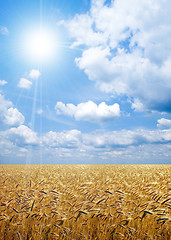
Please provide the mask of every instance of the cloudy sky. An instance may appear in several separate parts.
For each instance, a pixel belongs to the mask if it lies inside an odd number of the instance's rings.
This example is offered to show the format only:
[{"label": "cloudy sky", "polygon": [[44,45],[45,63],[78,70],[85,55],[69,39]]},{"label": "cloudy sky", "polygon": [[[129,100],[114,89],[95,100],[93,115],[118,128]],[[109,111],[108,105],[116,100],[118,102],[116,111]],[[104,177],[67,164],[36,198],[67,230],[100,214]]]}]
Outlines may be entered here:
[{"label": "cloudy sky", "polygon": [[156,163],[171,164],[171,43],[171,0],[165,0],[76,0],[14,0],[1,0],[0,5],[0,164],[47,163],[56,164],[60,163],[69,164],[79,163],[108,164]]}]

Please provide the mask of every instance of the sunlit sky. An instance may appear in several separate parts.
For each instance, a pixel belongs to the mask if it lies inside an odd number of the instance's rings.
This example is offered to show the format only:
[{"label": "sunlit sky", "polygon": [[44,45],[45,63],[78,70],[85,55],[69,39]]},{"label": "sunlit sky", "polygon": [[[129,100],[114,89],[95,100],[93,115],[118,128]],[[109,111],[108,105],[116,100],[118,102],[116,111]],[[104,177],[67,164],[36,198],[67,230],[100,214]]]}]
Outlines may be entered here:
[{"label": "sunlit sky", "polygon": [[113,1],[95,0],[23,0],[0,0],[0,164],[7,164],[130,164],[171,164],[171,46],[171,0],[150,0],[117,0]]}]

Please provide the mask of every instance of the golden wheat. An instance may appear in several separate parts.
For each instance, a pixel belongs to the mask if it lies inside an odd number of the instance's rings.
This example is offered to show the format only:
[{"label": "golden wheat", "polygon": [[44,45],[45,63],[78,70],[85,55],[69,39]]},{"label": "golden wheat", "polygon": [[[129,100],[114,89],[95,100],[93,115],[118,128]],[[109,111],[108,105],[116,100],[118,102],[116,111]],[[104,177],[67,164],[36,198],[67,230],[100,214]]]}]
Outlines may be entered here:
[{"label": "golden wheat", "polygon": [[19,166],[15,165],[11,166],[1,165],[0,170],[0,239],[5,240],[20,239],[24,240],[55,239],[83,239],[92,240],[97,239],[101,240],[114,239],[158,239],[169,240],[171,235],[171,186],[169,181],[171,173],[171,165],[69,165],[46,165],[42,166],[34,165]]}]

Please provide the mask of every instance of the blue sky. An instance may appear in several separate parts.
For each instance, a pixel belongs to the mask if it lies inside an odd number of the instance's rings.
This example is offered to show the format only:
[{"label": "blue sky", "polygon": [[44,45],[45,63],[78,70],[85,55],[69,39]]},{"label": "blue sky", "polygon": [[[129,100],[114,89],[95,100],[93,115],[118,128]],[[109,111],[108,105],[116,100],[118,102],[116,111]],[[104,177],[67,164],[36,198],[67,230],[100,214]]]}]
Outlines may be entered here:
[{"label": "blue sky", "polygon": [[78,164],[82,163],[93,164],[171,164],[171,54],[171,18],[170,14],[171,6],[170,0],[163,1],[155,0],[150,1],[124,0],[107,1],[101,0],[74,0],[70,1],[46,0],[30,0],[22,1],[2,0],[0,4],[0,164],[48,163],[53,164]]}]

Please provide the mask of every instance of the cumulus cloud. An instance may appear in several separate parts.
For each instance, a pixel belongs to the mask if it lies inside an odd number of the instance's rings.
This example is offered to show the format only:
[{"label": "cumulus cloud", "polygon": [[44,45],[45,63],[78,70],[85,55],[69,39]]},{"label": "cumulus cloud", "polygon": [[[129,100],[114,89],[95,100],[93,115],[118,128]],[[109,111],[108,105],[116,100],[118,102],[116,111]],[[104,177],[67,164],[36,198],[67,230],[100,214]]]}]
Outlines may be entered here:
[{"label": "cumulus cloud", "polygon": [[61,102],[57,102],[55,109],[57,114],[62,114],[70,116],[73,116],[76,120],[80,120],[94,122],[102,121],[111,120],[119,116],[120,116],[120,108],[118,104],[117,103],[108,106],[105,102],[103,102],[98,105],[91,101],[89,101],[87,102],[78,104],[77,106],[73,104],[65,104]]},{"label": "cumulus cloud", "polygon": [[3,80],[0,80],[0,86],[2,86],[8,83],[6,82],[8,81]]},{"label": "cumulus cloud", "polygon": [[5,99],[4,95],[0,94],[0,104],[1,102],[0,107],[1,112],[4,112],[5,110],[13,105],[11,101]]},{"label": "cumulus cloud", "polygon": [[140,129],[135,130],[105,131],[95,131],[87,133],[82,133],[81,131],[74,129],[72,130],[59,132],[51,131],[40,136],[35,132],[26,126],[23,125],[10,129],[0,133],[0,156],[3,155],[13,156],[19,153],[21,158],[21,149],[26,149],[22,153],[30,151],[30,145],[31,149],[32,158],[37,162],[37,160],[40,156],[40,150],[43,155],[43,162],[47,163],[50,161],[56,163],[60,160],[61,163],[67,158],[67,163],[71,163],[70,161],[72,158],[73,163],[76,163],[76,158],[79,162],[89,163],[101,161],[104,163],[111,163],[115,160],[117,164],[123,160],[127,163],[143,162],[146,158],[146,162],[161,163],[165,161],[167,163],[171,156],[171,148],[170,144],[171,140],[171,128],[167,129],[148,130]]},{"label": "cumulus cloud", "polygon": [[[18,87],[26,89],[30,89],[32,85],[32,81],[29,80],[25,78],[20,78],[20,80],[18,84]],[[29,78],[33,80],[37,80],[40,76],[41,75],[40,71],[36,69],[32,69],[28,75]]]},{"label": "cumulus cloud", "polygon": [[32,79],[38,79],[39,78],[41,74],[39,70],[33,69],[32,69],[29,74],[29,77]]},{"label": "cumulus cloud", "polygon": [[6,135],[8,135],[12,141],[13,141],[17,144],[21,145],[26,144],[35,145],[33,144],[38,144],[39,142],[39,138],[37,137],[37,133],[31,130],[31,129],[24,125],[22,125],[16,128],[12,128],[6,131]]},{"label": "cumulus cloud", "polygon": [[141,103],[143,102],[139,102],[141,101],[137,98],[135,98],[132,104],[131,108],[135,110],[137,112],[143,112],[145,109],[143,104]]},{"label": "cumulus cloud", "polygon": [[152,144],[168,144],[171,140],[171,128],[167,129],[159,130],[161,129],[153,130],[147,130],[143,129],[131,130],[105,131],[95,131],[88,133],[83,133],[76,129],[65,131],[59,132],[51,131],[42,135],[38,137],[36,132],[35,132],[28,127],[24,125],[20,125],[19,127],[11,128],[3,133],[6,136],[17,144],[26,144],[26,145],[30,144],[34,144],[39,145],[46,148],[65,148],[70,149],[68,148],[90,149],[94,148],[95,149],[105,149],[110,151],[113,149],[118,149],[127,148],[131,146],[138,146]]},{"label": "cumulus cloud", "polygon": [[163,118],[160,119],[156,122],[158,122],[157,127],[162,128],[166,128],[164,127],[168,128],[171,128],[171,120]]},{"label": "cumulus cloud", "polygon": [[[170,93],[171,89],[171,70],[170,66],[171,62],[171,17],[170,13],[171,9],[171,4],[170,0],[163,1],[155,0],[150,1],[146,0],[142,1],[132,0],[114,0],[106,4],[104,0],[93,0],[90,11],[84,14],[77,15],[72,19],[65,23],[65,24],[74,40],[73,46],[83,45],[87,48],[82,52],[82,56],[76,59],[77,66],[85,72],[90,80],[95,81],[98,87],[103,91],[111,93],[117,96],[122,94],[135,98],[133,108],[138,111],[143,108],[146,109],[171,112],[171,97]],[[137,104],[137,99],[143,105]]]},{"label": "cumulus cloud", "polygon": [[75,129],[74,130],[59,132],[55,132],[51,131],[42,136],[41,139],[43,146],[53,147],[70,148],[80,148],[84,149],[91,148],[95,148],[100,149],[98,148],[106,149],[110,150],[120,148],[126,148],[130,146],[138,146],[152,144],[168,144],[171,140],[171,128],[168,129],[160,130],[159,129],[155,130],[147,130],[143,129],[131,130],[107,131],[95,131],[88,133],[83,133]]},{"label": "cumulus cloud", "polygon": [[[105,36],[102,33],[98,32],[94,32],[92,28],[93,22],[93,20],[91,16],[88,15],[90,14],[85,14],[81,15],[76,15],[71,21],[66,24],[68,24],[67,26],[71,35],[78,40],[72,44],[71,48],[84,44],[88,45],[95,46],[98,44],[102,44],[105,40]],[[65,22],[62,23],[65,24]],[[77,31],[74,30],[78,29],[77,30]]]},{"label": "cumulus cloud", "polygon": [[51,131],[45,134],[42,138],[42,143],[46,145],[47,146],[53,147],[72,148],[79,147],[80,142],[81,132],[77,130],[71,130],[69,131],[59,132],[55,132]]},{"label": "cumulus cloud", "polygon": [[0,119],[3,123],[7,125],[12,125],[10,126],[15,125],[13,126],[18,125],[20,125],[24,123],[25,119],[23,115],[19,112],[17,108],[13,108],[13,105],[11,101],[7,100],[6,100],[4,96],[0,94]]},{"label": "cumulus cloud", "polygon": [[[91,154],[92,155],[97,158],[97,157],[101,158],[102,156],[110,161],[107,157],[114,152],[120,155],[124,155],[128,151],[130,152],[130,156],[133,158],[134,155],[137,155],[136,147],[142,150],[139,156],[141,159],[143,150],[147,148],[149,150],[145,153],[149,156],[156,151],[159,154],[164,156],[164,154],[159,147],[164,146],[165,144],[167,150],[166,155],[170,156],[170,148],[168,148],[171,141],[171,129],[159,130],[150,130],[138,129],[136,130],[130,130],[110,131],[106,132],[102,131],[95,131],[88,133],[83,133],[77,130],[73,130],[60,132],[55,132],[51,131],[47,133],[41,137],[41,143],[43,148],[50,149],[61,149],[61,151],[65,152],[65,149],[68,149],[67,154],[70,149],[74,149],[78,152],[79,150],[83,155],[84,153],[90,158]],[[76,151],[74,156],[77,156]],[[131,149],[135,149],[131,152]],[[70,154],[72,154],[71,150]],[[100,154],[98,157],[98,153]]]},{"label": "cumulus cloud", "polygon": [[[71,149],[76,148],[85,151],[91,152],[91,150],[103,149],[105,151],[113,151],[119,149],[121,150],[130,147],[137,146],[141,146],[153,144],[157,145],[162,144],[169,144],[171,141],[171,128],[168,129],[160,130],[159,129],[155,130],[147,130],[143,129],[131,130],[109,131],[95,131],[88,133],[83,133],[76,129],[71,130],[67,131],[57,132],[51,131],[43,135],[39,139],[40,141],[37,140],[36,134],[34,131],[34,136],[35,142],[39,142],[44,148],[57,148],[66,149],[64,148]],[[23,136],[23,132],[25,132],[25,129],[33,134],[31,130],[24,126],[19,127],[9,131],[17,131],[17,134],[21,133]],[[25,134],[25,137],[29,136],[29,134]]]},{"label": "cumulus cloud", "polygon": [[98,132],[91,134],[85,134],[84,136],[84,140],[85,144],[91,145],[97,147],[104,148],[111,147],[109,148],[123,147],[134,146],[144,144],[166,143],[170,141],[171,141],[171,129],[165,130],[156,130],[152,131],[148,130],[144,130],[140,129],[135,131],[127,130],[116,131],[106,132],[104,133]]},{"label": "cumulus cloud", "polygon": [[3,26],[0,25],[0,34],[4,35],[8,35],[9,33],[9,31],[7,27]]},{"label": "cumulus cloud", "polygon": [[14,108],[10,107],[12,108],[7,109],[6,113],[5,111],[3,122],[8,125],[19,125],[23,124],[25,119],[23,115],[15,108]]},{"label": "cumulus cloud", "polygon": [[32,82],[28,80],[25,78],[20,78],[20,80],[18,84],[18,87],[26,89],[30,89],[32,85]]}]

